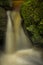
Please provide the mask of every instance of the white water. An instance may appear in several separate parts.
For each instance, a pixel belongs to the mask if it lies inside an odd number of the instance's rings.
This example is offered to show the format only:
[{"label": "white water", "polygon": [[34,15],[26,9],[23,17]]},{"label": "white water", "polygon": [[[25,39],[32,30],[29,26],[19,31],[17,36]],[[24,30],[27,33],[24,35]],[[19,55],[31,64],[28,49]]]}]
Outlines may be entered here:
[{"label": "white water", "polygon": [[9,54],[3,54],[1,58],[1,65],[43,65],[43,62],[41,61],[40,52],[38,51],[33,50],[35,49],[25,49],[27,50],[22,50],[15,52],[17,53]]},{"label": "white water", "polygon": [[5,51],[6,53],[10,53],[14,52],[14,46],[13,48],[14,44],[14,34],[12,26],[12,23],[10,17],[10,11],[7,11],[8,21],[7,26],[6,37],[6,41],[5,45],[6,43],[5,47]]},{"label": "white water", "polygon": [[[8,19],[7,27],[6,38],[6,48],[5,49],[7,53],[11,53],[15,51],[15,50],[26,49],[30,47],[31,43],[27,36],[26,36],[22,27],[21,24],[22,19],[21,18],[19,12],[11,11],[13,12],[8,11],[7,13]],[[13,27],[12,25],[13,22]],[[10,17],[11,17],[11,18],[10,19]]]}]

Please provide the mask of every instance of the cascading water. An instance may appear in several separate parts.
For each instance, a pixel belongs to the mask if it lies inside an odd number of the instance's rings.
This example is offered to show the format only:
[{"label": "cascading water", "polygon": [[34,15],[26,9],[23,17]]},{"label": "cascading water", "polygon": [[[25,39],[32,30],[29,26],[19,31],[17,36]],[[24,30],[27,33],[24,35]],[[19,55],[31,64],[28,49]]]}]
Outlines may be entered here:
[{"label": "cascading water", "polygon": [[14,45],[14,36],[13,32],[12,23],[10,17],[10,11],[7,11],[8,20],[7,27],[6,36],[6,40],[5,45],[6,43],[5,48],[5,52],[8,53],[12,53],[14,51],[13,47],[14,49],[13,45],[14,47],[13,43]]},{"label": "cascading water", "polygon": [[12,11],[11,14],[11,18],[14,26],[13,27],[14,31],[15,43],[13,44],[16,44],[16,48],[17,50],[24,49],[31,47],[31,42],[25,34],[21,24],[22,20],[19,12]]},{"label": "cascading water", "polygon": [[[21,20],[20,13],[18,12],[13,11],[11,12],[9,11],[7,12],[8,18],[7,30],[6,35],[6,52],[9,53],[15,50],[26,49],[30,47],[31,43],[30,41],[25,34],[21,25],[22,18]],[[13,27],[12,25],[13,22]],[[13,30],[14,30],[14,31],[13,32]]]}]

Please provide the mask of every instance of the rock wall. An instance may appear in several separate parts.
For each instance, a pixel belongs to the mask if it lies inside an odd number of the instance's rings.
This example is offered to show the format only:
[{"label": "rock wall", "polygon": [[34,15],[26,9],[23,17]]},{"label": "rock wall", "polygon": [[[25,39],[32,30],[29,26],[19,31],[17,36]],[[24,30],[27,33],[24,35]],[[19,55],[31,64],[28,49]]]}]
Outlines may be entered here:
[{"label": "rock wall", "polygon": [[5,36],[7,25],[7,18],[6,11],[4,10],[5,9],[0,7],[0,50],[4,50],[4,48]]}]

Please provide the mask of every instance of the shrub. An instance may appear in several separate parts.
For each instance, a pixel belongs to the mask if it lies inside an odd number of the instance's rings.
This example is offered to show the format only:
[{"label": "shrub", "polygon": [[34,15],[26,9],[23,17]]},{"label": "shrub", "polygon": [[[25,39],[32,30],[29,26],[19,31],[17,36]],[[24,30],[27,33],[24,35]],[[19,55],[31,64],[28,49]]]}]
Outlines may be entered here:
[{"label": "shrub", "polygon": [[29,0],[25,2],[24,2],[21,7],[20,11],[22,16],[24,20],[24,25],[25,23],[26,30],[30,31],[32,34],[31,38],[33,42],[33,43],[37,43],[38,46],[40,43],[40,46],[43,45],[43,1],[41,0],[42,1],[36,0]]}]

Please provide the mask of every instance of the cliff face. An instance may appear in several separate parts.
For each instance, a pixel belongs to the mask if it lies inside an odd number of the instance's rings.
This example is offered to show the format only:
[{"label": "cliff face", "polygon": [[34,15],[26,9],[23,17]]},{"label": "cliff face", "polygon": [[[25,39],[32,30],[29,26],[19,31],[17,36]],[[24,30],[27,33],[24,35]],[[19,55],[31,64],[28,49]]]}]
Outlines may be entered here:
[{"label": "cliff face", "polygon": [[3,50],[5,37],[6,27],[7,29],[6,25],[7,27],[7,18],[6,11],[2,8],[0,6],[0,49]]}]

